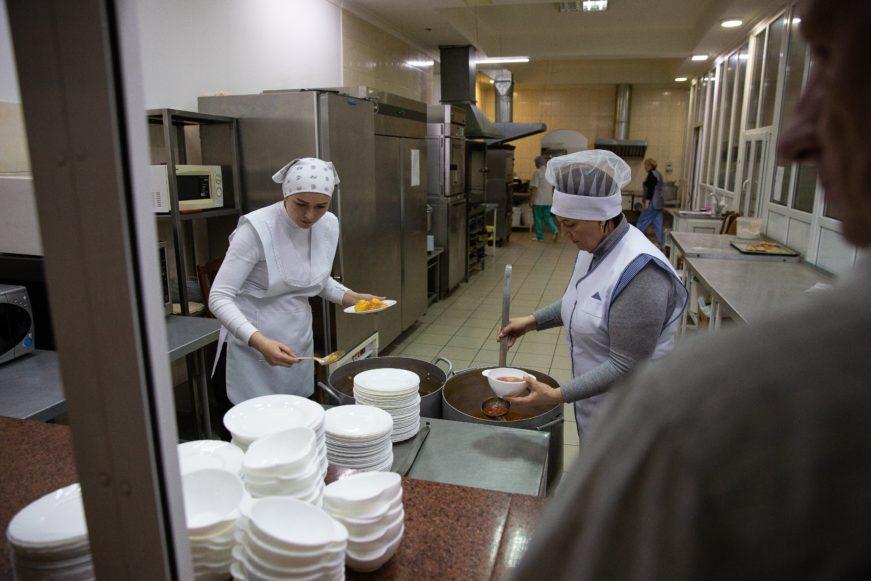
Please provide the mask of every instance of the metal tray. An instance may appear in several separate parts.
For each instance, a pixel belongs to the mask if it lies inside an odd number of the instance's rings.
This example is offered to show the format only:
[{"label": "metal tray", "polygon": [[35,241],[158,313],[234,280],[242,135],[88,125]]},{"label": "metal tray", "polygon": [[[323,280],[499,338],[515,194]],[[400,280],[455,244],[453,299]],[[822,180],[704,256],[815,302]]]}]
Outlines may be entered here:
[{"label": "metal tray", "polygon": [[744,242],[740,241],[733,241],[729,244],[743,254],[754,255],[783,256],[799,256],[798,252],[782,245],[776,242],[768,241],[763,241],[776,247],[769,250],[754,250],[749,248],[750,246],[761,243],[757,240]]}]

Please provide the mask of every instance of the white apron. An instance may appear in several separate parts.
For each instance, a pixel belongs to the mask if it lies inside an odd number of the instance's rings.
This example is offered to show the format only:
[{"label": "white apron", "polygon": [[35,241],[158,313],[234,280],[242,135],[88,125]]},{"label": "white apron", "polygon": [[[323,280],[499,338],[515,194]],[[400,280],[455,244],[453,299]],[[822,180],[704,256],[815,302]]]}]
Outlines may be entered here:
[{"label": "white apron", "polygon": [[[248,221],[253,225],[260,239],[264,251],[268,274],[268,289],[262,290],[245,285],[236,299],[237,307],[264,336],[289,346],[297,356],[312,356],[313,350],[312,314],[308,299],[320,292],[331,273],[339,236],[338,219],[329,212],[311,228],[310,255],[306,255],[290,238],[291,222],[284,209],[282,202],[243,215],[241,222]],[[268,365],[260,352],[240,341],[222,327],[218,344],[218,357],[225,341],[227,345],[226,370],[226,382],[228,398],[234,404],[259,396],[280,393],[308,397],[314,391],[314,373],[312,360],[303,361],[289,368]]]},{"label": "white apron", "polygon": [[[607,361],[609,353],[608,314],[612,302],[644,265],[653,260],[671,274],[677,298],[675,307],[657,343],[652,359],[660,358],[673,350],[678,320],[686,304],[687,292],[666,257],[636,228],[630,225],[625,235],[590,272],[589,269],[593,256],[590,252],[579,252],[573,275],[562,299],[561,315],[566,331],[572,363],[572,377],[577,377]],[[583,433],[595,409],[608,394],[602,394],[574,402],[575,415],[579,437],[583,445]],[[624,271],[627,275],[622,282]]]}]

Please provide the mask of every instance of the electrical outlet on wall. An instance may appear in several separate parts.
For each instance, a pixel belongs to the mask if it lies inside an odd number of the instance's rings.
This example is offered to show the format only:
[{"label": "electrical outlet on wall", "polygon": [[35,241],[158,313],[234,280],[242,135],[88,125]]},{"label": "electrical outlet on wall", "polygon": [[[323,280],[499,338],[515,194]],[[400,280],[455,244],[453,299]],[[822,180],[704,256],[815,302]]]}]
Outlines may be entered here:
[{"label": "electrical outlet on wall", "polygon": [[668,161],[665,168],[667,173],[669,174],[673,172],[674,164],[672,161]]}]

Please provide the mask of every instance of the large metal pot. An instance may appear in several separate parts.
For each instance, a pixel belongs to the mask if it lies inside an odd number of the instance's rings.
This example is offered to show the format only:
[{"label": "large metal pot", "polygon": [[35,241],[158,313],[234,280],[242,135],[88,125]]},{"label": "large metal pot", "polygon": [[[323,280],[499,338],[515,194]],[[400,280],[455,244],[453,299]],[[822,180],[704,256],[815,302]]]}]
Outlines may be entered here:
[{"label": "large metal pot", "polygon": [[[392,368],[403,369],[416,373],[421,379],[419,392],[421,397],[420,410],[423,417],[442,418],[442,399],[441,392],[446,380],[452,375],[453,367],[451,361],[439,356],[431,362],[405,357],[377,357],[359,360],[342,366],[330,375],[327,384],[319,382],[320,387],[330,396],[336,405],[348,405],[356,403],[353,396],[354,378],[359,373],[373,369]],[[436,364],[440,362],[447,365],[447,371],[443,370]]]},{"label": "large metal pot", "polygon": [[[457,373],[447,381],[442,391],[444,419],[505,427],[546,431],[550,433],[550,440],[548,454],[548,487],[555,483],[562,471],[563,459],[563,404],[549,405],[512,405],[509,414],[502,420],[494,420],[484,415],[481,407],[483,402],[494,395],[486,379],[481,373],[486,367],[465,370]],[[558,388],[560,384],[552,378],[538,371],[519,368],[534,376],[540,381],[552,387]]]}]

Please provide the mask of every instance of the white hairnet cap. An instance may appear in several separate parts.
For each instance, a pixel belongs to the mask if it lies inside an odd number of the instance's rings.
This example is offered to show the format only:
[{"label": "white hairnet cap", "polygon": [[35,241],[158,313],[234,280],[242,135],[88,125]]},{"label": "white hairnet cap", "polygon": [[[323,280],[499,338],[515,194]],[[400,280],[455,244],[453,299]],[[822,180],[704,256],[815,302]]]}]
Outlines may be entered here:
[{"label": "white hairnet cap", "polygon": [[298,193],[309,192],[322,193],[332,197],[336,185],[340,183],[339,177],[333,163],[315,158],[299,158],[291,161],[272,176],[273,181],[282,185],[282,193],[285,198]]},{"label": "white hairnet cap", "polygon": [[587,150],[553,158],[548,161],[545,176],[548,182],[559,192],[578,196],[605,197],[620,193],[621,189],[631,181],[631,169],[624,160],[612,152],[604,150]]}]

